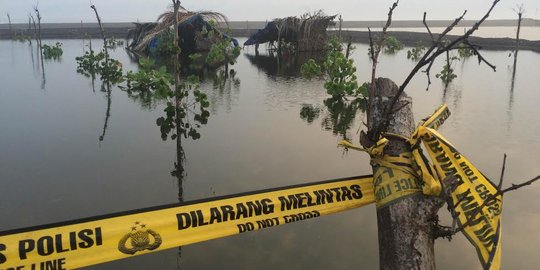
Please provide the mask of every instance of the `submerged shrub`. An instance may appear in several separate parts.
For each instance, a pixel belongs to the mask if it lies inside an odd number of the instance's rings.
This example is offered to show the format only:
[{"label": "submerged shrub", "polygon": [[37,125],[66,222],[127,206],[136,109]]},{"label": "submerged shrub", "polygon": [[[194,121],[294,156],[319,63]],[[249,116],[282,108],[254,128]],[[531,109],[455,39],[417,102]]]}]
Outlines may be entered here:
[{"label": "submerged shrub", "polygon": [[[361,97],[365,97],[367,87],[365,84],[361,85],[358,84],[356,73],[356,68],[353,60],[349,58],[344,54],[341,39],[334,37],[328,40],[326,54],[323,61],[319,64],[313,59],[309,60],[301,66],[301,73],[303,77],[308,78],[319,76],[325,76],[325,82],[324,87],[327,91],[327,93],[333,97],[343,97],[348,96]],[[349,53],[353,50],[349,47]]]},{"label": "submerged shrub", "polygon": [[409,59],[415,61],[419,61],[423,55],[423,54],[426,49],[422,42],[417,42],[414,48],[411,49],[407,51],[407,59]]},{"label": "submerged shrub", "polygon": [[55,45],[48,45],[46,44],[42,45],[43,55],[44,58],[47,59],[58,59],[62,56],[63,52],[62,48],[62,43],[58,42],[56,42]]},{"label": "submerged shrub", "polygon": [[460,43],[458,47],[458,53],[460,58],[468,58],[474,55],[474,51],[471,49],[466,45],[462,43]]},{"label": "submerged shrub", "polygon": [[457,76],[454,72],[453,68],[450,65],[446,64],[443,67],[442,71],[440,73],[436,74],[436,78],[440,78],[445,84],[449,84],[453,79],[457,78]]},{"label": "submerged shrub", "polygon": [[404,46],[403,45],[397,38],[392,36],[388,36],[385,40],[384,42],[385,44],[384,52],[389,54],[393,54],[397,52],[398,51],[402,50]]},{"label": "submerged shrub", "polygon": [[115,59],[109,58],[107,53],[104,48],[102,51],[96,54],[93,50],[86,51],[83,56],[76,57],[77,65],[77,72],[82,74],[88,77],[92,77],[96,75],[100,75],[100,79],[104,81],[115,83],[123,81],[122,66],[121,62]]},{"label": "submerged shrub", "polygon": [[170,91],[170,87],[174,81],[171,75],[166,70],[165,66],[163,66],[158,69],[153,69],[154,64],[154,60],[147,58],[143,58],[139,60],[140,67],[137,72],[129,71],[125,74],[126,87],[125,89],[129,91],[151,91],[161,93],[166,96]]},{"label": "submerged shrub", "polygon": [[110,49],[114,49],[113,50],[119,47],[124,45],[124,41],[116,39],[113,37],[111,38],[106,40],[105,46]]}]

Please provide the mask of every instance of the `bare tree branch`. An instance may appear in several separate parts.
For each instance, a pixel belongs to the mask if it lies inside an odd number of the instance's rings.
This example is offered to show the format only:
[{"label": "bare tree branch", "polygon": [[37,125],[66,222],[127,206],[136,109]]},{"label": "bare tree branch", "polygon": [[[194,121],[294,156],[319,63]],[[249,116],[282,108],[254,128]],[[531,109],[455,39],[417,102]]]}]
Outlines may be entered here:
[{"label": "bare tree branch", "polygon": [[538,180],[540,180],[540,175],[539,175],[534,178],[528,181],[524,182],[520,184],[512,184],[512,186],[508,188],[504,189],[499,192],[501,194],[503,194],[507,192],[516,190],[525,186],[526,186],[530,185]]},{"label": "bare tree branch", "polygon": [[428,82],[427,83],[426,91],[428,91],[431,84],[431,79],[430,72],[432,67],[434,63],[434,61],[431,61],[427,68],[422,72],[425,72],[427,77]]},{"label": "bare tree branch", "polygon": [[[376,72],[378,61],[378,57],[385,40],[387,30],[390,26],[392,21],[392,16],[395,9],[398,6],[399,0],[396,0],[389,9],[387,21],[382,30],[381,36],[377,37],[379,38],[375,47],[373,43],[372,34],[370,28],[368,28],[369,37],[370,41],[370,55],[372,62],[372,67],[370,88],[368,92],[368,97],[371,101],[374,98],[376,89],[376,83],[375,85],[376,76]],[[370,119],[369,115],[370,111],[368,109],[368,119]],[[371,126],[370,120],[368,120],[368,125]]]},{"label": "bare tree branch", "polygon": [[496,66],[487,61],[481,54],[476,47],[476,46],[471,45],[468,40],[466,40],[462,43],[468,46],[468,48],[472,50],[477,57],[478,59],[479,64],[481,64],[483,62],[495,71],[496,71]]},{"label": "bare tree branch", "polygon": [[383,27],[381,35],[378,39],[375,48],[372,43],[373,43],[371,36],[371,32],[369,28],[368,29],[368,30],[370,34],[370,41],[372,64],[372,85],[371,87],[373,91],[375,88],[374,79],[375,79],[377,63],[378,63],[378,57],[381,50],[384,44],[384,42],[386,38],[387,29],[390,27],[392,20],[393,11],[397,8],[399,1],[400,0],[398,0],[389,8],[388,17],[386,23]]},{"label": "bare tree branch", "polygon": [[438,37],[437,41],[428,49],[400,86],[398,91],[384,111],[383,116],[385,120],[381,122],[380,126],[373,128],[370,132],[370,138],[373,142],[379,137],[382,132],[386,131],[390,122],[390,116],[394,113],[392,109],[403,92],[414,76],[426,65],[433,65],[433,61],[439,56],[447,51],[451,50],[461,43],[467,40],[490,15],[494,8],[500,0],[494,0],[491,6],[482,18],[478,21],[465,33],[447,44],[441,44],[441,42],[446,35],[461,21],[462,21],[467,11],[464,11],[462,15],[454,20]]},{"label": "bare tree branch", "polygon": [[427,26],[426,18],[427,14],[428,13],[424,12],[423,19],[423,23],[429,34],[431,38],[433,44],[434,42],[435,44],[435,40],[433,35],[428,25]]},{"label": "bare tree branch", "polygon": [[504,154],[503,158],[503,162],[501,172],[499,183],[497,189],[500,190],[502,186],[504,177],[505,170],[506,164],[506,160],[507,156],[505,152]]},{"label": "bare tree branch", "polygon": [[[497,200],[497,196],[506,194],[506,192],[513,191],[532,184],[540,179],[540,174],[530,180],[519,184],[513,184],[509,187],[505,189],[498,189],[496,193],[488,195],[484,202],[479,207],[472,210],[470,215],[475,215],[481,212],[485,206],[486,206],[494,200]],[[452,230],[447,230],[446,233],[448,234],[439,234],[438,237],[443,237],[448,238],[450,233],[450,236],[462,231],[469,226],[472,220],[468,220],[460,226]],[[455,223],[458,219],[459,213],[456,212],[455,209],[459,203],[459,202],[455,204],[454,209],[449,212],[457,214],[453,216]],[[449,209],[450,211],[450,206]],[[443,227],[445,226],[440,226]]]}]

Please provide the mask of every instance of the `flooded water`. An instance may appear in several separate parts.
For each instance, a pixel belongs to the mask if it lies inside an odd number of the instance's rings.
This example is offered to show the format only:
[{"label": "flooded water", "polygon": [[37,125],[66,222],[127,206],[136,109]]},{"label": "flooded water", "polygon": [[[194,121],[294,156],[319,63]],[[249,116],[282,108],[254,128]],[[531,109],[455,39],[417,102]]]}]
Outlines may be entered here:
[{"label": "flooded water", "polygon": [[[494,38],[516,38],[517,27],[504,26],[500,26],[494,27],[485,26],[479,28],[474,34],[473,36],[487,38],[491,37]],[[520,30],[520,39],[531,40],[540,40],[540,27],[527,26],[523,26]],[[421,27],[391,27],[388,31],[394,31],[417,32],[427,33],[426,29]],[[448,33],[451,35],[461,35],[467,31],[472,27],[456,27]],[[447,28],[439,27],[430,27],[430,30],[434,33],[439,33],[443,32]],[[367,28],[346,28],[343,30],[358,31],[367,31]],[[373,31],[381,31],[381,28],[372,28]]]},{"label": "flooded water", "polygon": [[[274,187],[371,173],[368,155],[354,152],[345,153],[335,145],[344,136],[356,141],[364,116],[361,112],[329,102],[321,81],[297,78],[301,60],[278,61],[267,54],[256,56],[253,50],[245,49],[234,66],[236,77],[217,80],[209,78],[202,83],[201,89],[209,95],[211,116],[207,124],[200,129],[200,140],[185,140],[179,145],[174,141],[162,139],[156,119],[164,115],[164,103],[133,98],[116,87],[109,93],[101,91],[100,83],[76,73],[75,57],[84,54],[81,40],[62,40],[64,52],[60,62],[46,61],[42,67],[37,60],[34,45],[0,40],[0,231],[175,202],[180,198],[191,200]],[[483,55],[498,67],[496,73],[471,58],[455,65],[458,78],[446,89],[436,77],[428,92],[424,74],[418,74],[406,91],[413,97],[415,120],[428,115],[443,102],[447,102],[453,114],[439,131],[491,179],[498,180],[503,154],[508,153],[505,185],[521,182],[540,174],[540,110],[538,104],[540,97],[540,54],[526,51],[519,52],[515,80],[512,84],[513,59],[504,51],[488,51]],[[89,269],[378,269],[378,245],[375,206],[368,206],[346,212],[269,229],[196,244],[87,268]],[[505,196],[503,216],[503,269],[536,269],[540,263],[540,232],[540,183]],[[474,248],[459,234],[452,242],[438,240],[435,247],[438,269],[481,269]],[[390,77],[400,84],[414,64],[408,60],[404,49],[395,55],[381,55],[378,76]],[[366,45],[357,44],[354,55],[360,81],[368,81],[370,68]],[[125,70],[136,69],[136,65],[121,48],[111,56],[122,62]],[[185,152],[185,177],[172,176],[179,152]],[[315,108],[318,113],[309,115],[305,108]],[[439,71],[443,63],[439,62],[432,69]],[[345,119],[339,110],[349,110]]]}]

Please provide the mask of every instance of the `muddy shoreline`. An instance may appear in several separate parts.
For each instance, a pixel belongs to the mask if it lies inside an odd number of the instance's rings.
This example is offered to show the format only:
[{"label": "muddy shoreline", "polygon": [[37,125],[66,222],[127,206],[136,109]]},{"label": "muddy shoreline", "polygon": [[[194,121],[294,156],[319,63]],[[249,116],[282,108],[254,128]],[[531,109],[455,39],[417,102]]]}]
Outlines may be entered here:
[{"label": "muddy shoreline", "polygon": [[[42,39],[70,39],[93,38],[101,38],[99,28],[95,27],[76,27],[74,23],[73,25],[60,27],[47,27],[42,29]],[[474,44],[480,46],[486,50],[512,50],[515,46],[515,40],[511,38],[489,38],[471,37],[469,40]],[[420,32],[392,31],[388,34],[394,36],[406,46],[413,46],[419,41],[426,45],[432,43],[429,34]],[[107,36],[122,39],[127,37],[127,31],[132,27],[128,24],[114,24],[106,28]],[[342,36],[346,41],[350,37],[353,42],[364,43],[369,43],[368,31],[342,31]],[[540,41],[521,40],[520,49],[540,52]],[[232,36],[237,37],[248,37],[257,30],[255,29],[231,29]],[[0,39],[11,39],[11,34],[8,29],[0,29]],[[31,36],[33,32],[26,29],[19,28],[15,30],[20,34]],[[330,29],[329,34],[336,34],[338,32]],[[451,39],[458,37],[449,34],[448,38]],[[377,31],[372,33],[376,35]]]}]

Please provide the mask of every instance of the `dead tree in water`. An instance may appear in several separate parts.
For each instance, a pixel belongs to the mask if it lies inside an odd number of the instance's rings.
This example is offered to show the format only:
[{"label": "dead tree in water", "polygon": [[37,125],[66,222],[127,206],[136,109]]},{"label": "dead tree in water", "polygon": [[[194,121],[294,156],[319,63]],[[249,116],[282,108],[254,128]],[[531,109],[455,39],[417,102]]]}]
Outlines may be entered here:
[{"label": "dead tree in water", "polygon": [[30,14],[28,16],[28,27],[26,32],[29,44],[32,45],[32,39],[30,35],[30,34],[32,31],[32,22]]},{"label": "dead tree in water", "polygon": [[41,60],[42,78],[42,81],[41,88],[44,89],[46,81],[45,75],[44,64],[44,60],[42,44],[41,33],[41,21],[42,17],[41,16],[37,5],[35,6],[34,7],[34,11],[36,15],[37,23],[37,46],[39,51],[39,55]]},{"label": "dead tree in water", "polygon": [[[383,134],[390,133],[397,134],[408,137],[412,134],[415,126],[412,111],[412,99],[405,94],[404,90],[415,75],[424,68],[428,81],[428,88],[431,83],[430,71],[436,59],[463,44],[470,48],[478,58],[479,62],[483,62],[495,70],[495,66],[486,61],[478,51],[478,47],[471,44],[468,39],[489,16],[491,12],[500,0],[495,0],[484,16],[462,35],[446,43],[447,35],[464,17],[466,11],[436,37],[432,32],[426,22],[426,12],[423,19],[424,24],[431,37],[432,43],[425,53],[400,86],[396,85],[393,81],[387,78],[377,78],[376,73],[379,53],[383,48],[387,30],[391,26],[393,12],[398,5],[399,0],[390,7],[387,21],[380,35],[375,40],[369,28],[370,40],[370,57],[372,64],[371,80],[368,92],[367,131],[360,134],[360,142],[364,148],[368,149],[376,144]],[[377,215],[379,242],[379,257],[380,269],[435,269],[434,243],[440,232],[437,214],[440,207],[444,204],[444,200],[435,196],[426,196],[421,192],[396,200],[377,208]],[[411,151],[409,143],[395,136],[386,136],[389,142],[384,149],[384,155],[396,156]],[[373,175],[381,174],[381,170],[389,169],[379,165],[373,165]]]},{"label": "dead tree in water", "polygon": [[522,17],[525,11],[523,5],[524,4],[517,6],[514,10],[518,16],[518,22],[516,34],[516,43],[514,51],[513,67],[512,76],[512,91],[514,87],[515,76],[516,72],[517,58],[519,50],[520,42],[520,31],[522,19]]},{"label": "dead tree in water", "polygon": [[42,46],[41,29],[41,20],[42,18],[40,14],[39,10],[37,6],[35,6],[34,9],[35,15],[36,13],[37,25],[37,36],[38,46],[40,49],[40,53],[42,56]]},{"label": "dead tree in water", "polygon": [[10,38],[13,38],[13,32],[12,27],[11,18],[9,13],[7,13],[7,15],[9,26]]},{"label": "dead tree in water", "polygon": [[32,22],[33,28],[33,29],[32,33],[37,45],[39,46],[39,44],[37,32],[37,25],[35,20],[32,14],[30,12],[28,15]]},{"label": "dead tree in water", "polygon": [[107,46],[107,41],[104,29],[102,25],[100,17],[96,8],[95,5],[91,5],[91,8],[94,10],[97,21],[100,28],[100,32],[103,40],[103,46],[105,54],[105,63],[108,64],[108,58],[109,58]]}]

